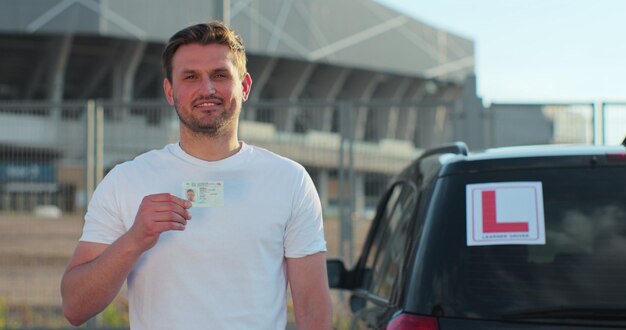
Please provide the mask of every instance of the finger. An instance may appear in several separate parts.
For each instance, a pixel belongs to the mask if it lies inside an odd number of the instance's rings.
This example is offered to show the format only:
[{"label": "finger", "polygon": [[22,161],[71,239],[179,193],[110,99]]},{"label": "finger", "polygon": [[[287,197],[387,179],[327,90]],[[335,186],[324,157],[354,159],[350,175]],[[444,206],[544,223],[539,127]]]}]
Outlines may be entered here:
[{"label": "finger", "polygon": [[175,196],[168,193],[162,193],[160,194],[156,194],[145,196],[141,204],[140,208],[144,210],[164,212],[165,211],[173,211],[177,212],[187,219],[191,219],[191,214],[187,211],[191,206],[191,202],[179,198]]},{"label": "finger", "polygon": [[165,211],[161,212],[155,212],[144,214],[144,218],[154,222],[177,222],[186,225],[188,220],[187,218],[180,214],[176,212],[172,211]]},{"label": "finger", "polygon": [[149,235],[158,235],[165,231],[172,230],[184,230],[187,222],[183,219],[179,217],[178,220],[160,218],[150,218],[150,220],[146,222],[142,225],[137,225],[139,232],[143,232]]},{"label": "finger", "polygon": [[172,202],[160,201],[151,201],[145,206],[148,211],[155,212],[174,212],[179,214],[187,220],[191,219],[191,215],[187,209],[182,207],[178,204]]},{"label": "finger", "polygon": [[168,222],[161,222],[155,223],[155,230],[159,232],[160,233],[172,230],[181,231],[185,230],[186,226],[185,225],[178,222],[174,222],[170,221]]},{"label": "finger", "polygon": [[145,198],[153,202],[171,202],[176,204],[186,209],[191,208],[191,202],[185,199],[180,198],[172,194],[168,193],[158,193],[160,194],[155,194],[147,196]]}]

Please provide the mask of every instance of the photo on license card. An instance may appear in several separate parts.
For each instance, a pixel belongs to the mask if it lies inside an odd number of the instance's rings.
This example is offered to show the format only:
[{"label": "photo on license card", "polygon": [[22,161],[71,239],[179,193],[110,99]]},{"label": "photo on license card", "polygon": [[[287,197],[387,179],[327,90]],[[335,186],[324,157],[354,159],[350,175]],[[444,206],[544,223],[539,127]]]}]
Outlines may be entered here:
[{"label": "photo on license card", "polygon": [[206,181],[187,181],[183,183],[183,196],[192,203],[192,207],[203,207],[216,208],[224,206],[224,184],[220,181],[214,181],[210,182]]}]

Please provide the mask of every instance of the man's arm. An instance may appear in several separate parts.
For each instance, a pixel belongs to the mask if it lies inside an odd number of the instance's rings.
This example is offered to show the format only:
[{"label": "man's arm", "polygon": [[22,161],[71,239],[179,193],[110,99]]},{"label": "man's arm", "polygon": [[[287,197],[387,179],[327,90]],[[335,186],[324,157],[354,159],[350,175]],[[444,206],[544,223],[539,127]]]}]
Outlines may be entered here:
[{"label": "man's arm", "polygon": [[141,253],[126,246],[126,238],[122,237],[111,245],[87,242],[79,242],[64,274],[61,283],[61,292],[63,300],[63,311],[70,324],[77,326],[83,323],[103,310],[115,297],[120,290],[127,276]]},{"label": "man's arm", "polygon": [[161,232],[172,230],[184,230],[186,223],[190,216],[186,209],[192,206],[189,202],[168,194],[157,194],[144,197],[140,206],[134,224],[127,232],[110,245],[86,242],[79,242],[62,278],[61,285],[61,291],[64,315],[72,325],[80,325],[103,310],[115,297],[120,290],[127,276],[143,252],[155,245]]},{"label": "man's arm", "polygon": [[331,329],[332,325],[332,308],[329,291],[329,287],[326,268],[326,255],[323,251],[316,254],[299,258],[287,258],[287,271],[294,307],[297,329],[301,330],[314,329]]}]

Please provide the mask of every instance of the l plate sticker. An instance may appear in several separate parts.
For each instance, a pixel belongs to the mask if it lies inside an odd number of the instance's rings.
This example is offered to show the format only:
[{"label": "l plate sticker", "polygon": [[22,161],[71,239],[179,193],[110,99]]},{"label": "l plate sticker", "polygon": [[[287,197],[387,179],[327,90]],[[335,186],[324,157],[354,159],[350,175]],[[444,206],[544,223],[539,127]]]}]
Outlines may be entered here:
[{"label": "l plate sticker", "polygon": [[545,225],[542,188],[542,182],[509,182],[470,184],[466,185],[467,235],[467,246],[522,244],[527,245],[545,245]]}]

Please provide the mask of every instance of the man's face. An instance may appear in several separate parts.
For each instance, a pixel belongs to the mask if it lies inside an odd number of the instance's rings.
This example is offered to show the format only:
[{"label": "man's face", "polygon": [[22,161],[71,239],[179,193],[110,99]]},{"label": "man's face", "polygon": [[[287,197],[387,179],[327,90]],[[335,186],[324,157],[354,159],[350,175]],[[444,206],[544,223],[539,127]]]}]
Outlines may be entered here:
[{"label": "man's face", "polygon": [[195,192],[192,190],[188,190],[187,193],[187,199],[190,201],[194,201],[195,199]]},{"label": "man's face", "polygon": [[191,133],[212,136],[220,136],[235,130],[242,103],[247,99],[251,85],[251,77],[246,73],[242,79],[234,64],[233,56],[227,46],[216,44],[203,45],[199,44],[189,44],[179,47],[172,60],[172,81],[164,79],[164,88],[166,97],[169,103],[175,107],[181,122],[181,130],[185,129]]}]

